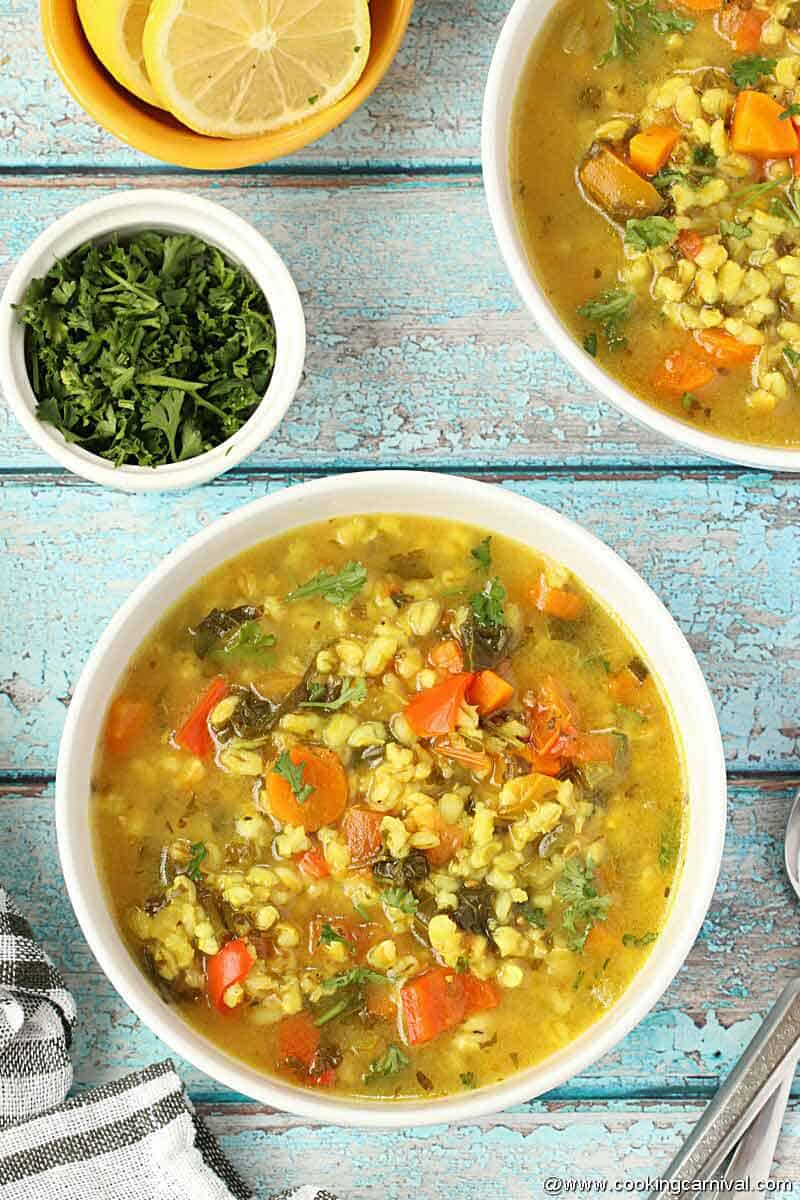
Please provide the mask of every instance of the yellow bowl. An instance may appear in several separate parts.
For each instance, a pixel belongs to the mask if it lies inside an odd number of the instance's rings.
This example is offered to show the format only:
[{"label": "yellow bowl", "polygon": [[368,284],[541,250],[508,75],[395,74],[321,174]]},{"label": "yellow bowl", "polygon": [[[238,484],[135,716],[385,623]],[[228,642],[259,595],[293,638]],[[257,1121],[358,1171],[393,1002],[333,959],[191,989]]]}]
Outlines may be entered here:
[{"label": "yellow bowl", "polygon": [[52,62],[70,93],[87,113],[112,134],[135,149],[173,165],[209,171],[239,168],[265,162],[291,153],[321,138],[348,117],[376,88],[398,52],[415,0],[370,0],[372,29],[371,48],[365,71],[352,91],[332,107],[279,131],[237,140],[208,137],[184,127],[167,113],[147,105],[122,88],[100,64],[84,36],[75,0],[40,0],[40,12],[45,45]]}]

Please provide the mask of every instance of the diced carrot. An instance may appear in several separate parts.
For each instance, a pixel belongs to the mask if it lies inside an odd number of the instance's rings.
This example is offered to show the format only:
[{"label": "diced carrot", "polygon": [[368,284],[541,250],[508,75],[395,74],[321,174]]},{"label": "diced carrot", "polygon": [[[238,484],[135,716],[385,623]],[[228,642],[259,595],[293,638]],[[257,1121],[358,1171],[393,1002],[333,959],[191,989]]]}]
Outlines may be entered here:
[{"label": "diced carrot", "polygon": [[443,865],[451,860],[464,843],[465,835],[457,826],[444,826],[437,831],[440,840],[437,846],[429,847],[425,852],[431,865],[438,866]]},{"label": "diced carrot", "polygon": [[105,729],[105,743],[109,750],[116,754],[128,753],[140,739],[152,715],[152,705],[148,701],[119,695],[112,703],[109,711]]},{"label": "diced carrot", "polygon": [[571,756],[574,746],[578,716],[574,702],[560,683],[552,676],[548,676],[543,682],[532,703],[528,701],[531,744],[529,752],[543,765],[533,764],[543,773],[556,775],[561,771],[562,763],[556,769],[544,770],[549,760],[557,760]]},{"label": "diced carrot", "polygon": [[794,157],[793,155],[793,173],[795,177],[800,177],[800,150]]},{"label": "diced carrot", "polygon": [[302,783],[314,789],[303,802],[299,801],[287,780],[272,768],[267,772],[265,781],[268,805],[273,816],[283,823],[302,826],[308,832],[314,832],[323,826],[335,823],[345,810],[348,796],[347,776],[340,760],[334,751],[322,747],[297,744],[289,751],[291,762],[296,766],[302,765]]},{"label": "diced carrot", "polygon": [[207,959],[206,964],[207,992],[210,1000],[219,1011],[224,1012],[232,1011],[224,1004],[224,995],[228,988],[237,983],[241,983],[247,976],[255,961],[243,939],[238,938],[228,942],[215,954]]},{"label": "diced carrot", "polygon": [[689,9],[693,11],[714,11],[720,9],[723,0],[672,0],[673,6],[681,7]]},{"label": "diced carrot", "polygon": [[280,1065],[293,1067],[299,1065],[310,1071],[320,1047],[320,1032],[315,1026],[310,1012],[303,1010],[297,1013],[283,1018],[278,1027],[278,1061]]},{"label": "diced carrot", "polygon": [[793,157],[800,147],[796,130],[791,120],[780,120],[786,107],[764,93],[752,90],[745,90],[740,93],[736,100],[731,131],[731,145],[734,152],[751,156],[761,160],[789,157]]},{"label": "diced carrot", "polygon": [[603,921],[594,925],[587,936],[585,943],[585,950],[604,958],[609,956],[620,947],[620,939],[607,926],[607,922]]},{"label": "diced carrot", "polygon": [[630,707],[634,707],[639,698],[639,693],[643,683],[631,669],[626,667],[608,680],[608,690],[612,697],[617,703]]},{"label": "diced carrot", "polygon": [[616,738],[611,734],[599,732],[592,732],[576,735],[574,759],[577,763],[613,763],[618,743]]},{"label": "diced carrot", "polygon": [[337,1073],[335,1067],[329,1067],[317,1075],[309,1076],[309,1082],[315,1086],[320,1087],[330,1087],[334,1085],[337,1077]]},{"label": "diced carrot", "polygon": [[458,713],[467,691],[473,679],[473,673],[460,673],[414,695],[406,706],[405,715],[413,731],[419,736],[430,736],[452,732],[455,727]]},{"label": "diced carrot", "polygon": [[382,847],[381,824],[384,814],[372,810],[356,807],[347,808],[341,823],[341,830],[350,851],[350,860],[353,867],[362,867],[370,863],[380,854]]},{"label": "diced carrot", "polygon": [[302,852],[295,856],[295,860],[298,864],[301,871],[310,878],[319,879],[327,877],[330,873],[329,867],[322,851],[315,847],[307,851]]},{"label": "diced carrot", "polygon": [[227,692],[227,683],[224,677],[218,675],[211,682],[198,700],[185,722],[176,733],[174,739],[176,744],[200,758],[208,757],[212,751],[213,743],[208,724],[209,715]]},{"label": "diced carrot", "polygon": [[407,1040],[413,1045],[422,1044],[457,1025],[472,1013],[496,1007],[500,1000],[499,990],[492,985],[467,974],[460,974],[449,968],[435,967],[414,978],[401,989],[401,1005]]},{"label": "diced carrot", "polygon": [[468,702],[476,707],[481,715],[487,716],[507,706],[514,694],[514,687],[494,671],[488,669],[480,672],[473,679],[467,692]]},{"label": "diced carrot", "polygon": [[678,235],[677,244],[679,249],[686,259],[694,260],[703,248],[704,244],[704,240],[702,236],[692,229],[682,229]]},{"label": "diced carrot", "polygon": [[680,137],[680,132],[673,127],[653,125],[634,136],[629,143],[629,156],[631,165],[640,173],[647,176],[653,176],[665,165]]},{"label": "diced carrot", "polygon": [[544,574],[541,574],[529,593],[532,601],[538,610],[548,615],[565,620],[574,620],[579,618],[585,610],[585,602],[582,597],[573,592],[558,588],[550,587]]},{"label": "diced carrot", "polygon": [[652,377],[653,386],[660,391],[670,393],[679,396],[697,391],[711,382],[715,376],[715,370],[698,355],[682,350],[676,350],[667,355]]},{"label": "diced carrot", "polygon": [[630,218],[642,217],[659,212],[664,206],[665,200],[655,187],[605,145],[585,160],[579,171],[580,182],[590,199],[617,221],[624,221]]},{"label": "diced carrot", "polygon": [[709,329],[695,332],[694,337],[700,347],[718,367],[727,367],[731,368],[751,364],[760,351],[760,346],[748,344],[740,341],[727,331],[719,329]]},{"label": "diced carrot", "polygon": [[564,767],[564,759],[558,756],[538,754],[535,750],[529,749],[528,756],[534,769],[537,773],[547,775],[555,778],[560,774]]},{"label": "diced carrot", "polygon": [[483,752],[470,750],[466,747],[453,744],[446,740],[436,740],[433,749],[442,756],[457,762],[473,770],[481,772],[490,770],[492,766],[492,758]]},{"label": "diced carrot", "polygon": [[437,669],[453,674],[462,673],[464,664],[463,654],[460,644],[454,639],[448,639],[435,644],[430,651],[428,657],[430,665]]},{"label": "diced carrot", "polygon": [[718,31],[738,52],[753,53],[760,47],[762,31],[768,15],[765,11],[754,8],[744,8],[737,4],[731,4],[723,8],[718,19]]}]

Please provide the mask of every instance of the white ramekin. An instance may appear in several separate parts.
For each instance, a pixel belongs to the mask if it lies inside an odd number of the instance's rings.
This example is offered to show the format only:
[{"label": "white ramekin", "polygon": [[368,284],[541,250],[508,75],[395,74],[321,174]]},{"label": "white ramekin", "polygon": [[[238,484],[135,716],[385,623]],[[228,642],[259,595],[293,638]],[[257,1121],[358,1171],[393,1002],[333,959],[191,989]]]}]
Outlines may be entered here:
[{"label": "white ramekin", "polygon": [[[345,475],[295,486],[250,504],[215,522],[167,557],[134,592],[107,627],[84,668],[70,705],[57,763],[56,814],[59,851],[70,898],[89,945],[112,984],[140,1018],[174,1050],[217,1081],[256,1100],[318,1121],[379,1127],[411,1126],[472,1118],[516,1104],[554,1088],[609,1051],[655,1004],[681,965],[697,935],[713,893],[722,852],[726,810],[725,763],[714,708],[698,664],[674,620],[640,577],[602,542],[554,511],[493,485],[448,476],[414,472],[377,472]],[[230,557],[297,526],[349,513],[404,513],[470,522],[517,540],[566,564],[621,620],[668,695],[684,752],[689,815],[687,854],[665,926],[632,986],[598,1022],[560,1052],[505,1082],[464,1095],[425,1102],[361,1102],[320,1094],[262,1074],[207,1041],[159,998],[126,949],[111,914],[91,851],[90,790],[94,752],[109,702],[132,654],[165,612],[191,586]]]},{"label": "white ramekin", "polygon": [[565,359],[598,392],[632,418],[655,431],[702,454],[748,466],[778,471],[800,471],[800,450],[754,445],[702,432],[644,402],[607,373],[574,340],[538,282],[521,237],[515,212],[510,173],[512,114],[520,80],[533,41],[559,0],[515,0],[501,31],[492,60],[485,92],[482,117],[482,168],[488,207],[499,247],[517,289],[535,321]]},{"label": "white ramekin", "polygon": [[[42,233],[19,260],[0,300],[0,386],[12,411],[33,441],[60,465],[93,482],[134,493],[181,489],[204,483],[230,469],[255,450],[281,421],[299,385],[305,356],[305,324],[301,302],[294,282],[278,253],[250,224],[219,204],[175,190],[142,189],[115,193],[73,209]],[[36,418],[37,403],[25,365],[25,330],[15,317],[14,306],[20,304],[32,278],[44,276],[54,262],[90,240],[105,239],[112,234],[129,235],[145,229],[191,233],[220,249],[230,260],[244,267],[262,290],[270,306],[276,330],[276,356],[273,373],[263,399],[246,424],[231,437],[212,450],[186,461],[152,468],[133,466],[115,467],[111,462],[66,441],[60,431]]]}]

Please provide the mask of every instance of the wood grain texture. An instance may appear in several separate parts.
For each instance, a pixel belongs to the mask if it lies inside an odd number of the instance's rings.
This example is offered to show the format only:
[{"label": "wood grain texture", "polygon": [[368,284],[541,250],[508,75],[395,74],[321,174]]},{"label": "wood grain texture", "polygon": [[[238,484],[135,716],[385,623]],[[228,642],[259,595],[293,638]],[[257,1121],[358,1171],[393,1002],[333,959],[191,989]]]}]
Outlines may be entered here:
[{"label": "wood grain texture", "polygon": [[[800,766],[797,696],[800,689],[800,615],[796,601],[800,551],[796,530],[797,490],[792,481],[771,476],[645,474],[622,479],[589,473],[504,479],[503,486],[556,508],[600,536],[641,572],[670,609],[695,649],[716,701],[729,766],[742,770],[791,769]],[[0,648],[0,771],[46,774],[53,768],[66,703],[86,656],[113,612],[163,555],[217,517],[301,477],[256,474],[226,476],[214,486],[172,496],[126,496],[80,483],[68,476],[0,476],[0,527],[8,563],[0,579],[0,605],[14,616]]]},{"label": "wood grain texture", "polygon": [[[730,787],[730,821],[719,885],[704,928],[686,963],[653,1012],[608,1056],[544,1099],[523,1107],[527,1114],[544,1114],[559,1100],[675,1097],[686,1101],[710,1096],[738,1057],[785,982],[800,969],[800,941],[796,899],[782,873],[782,834],[797,782],[774,778],[734,779]],[[0,854],[4,881],[59,964],[77,997],[80,1018],[73,1053],[78,1085],[85,1087],[166,1056],[165,1045],[143,1027],[99,971],[79,929],[65,893],[56,855],[52,785],[43,784],[0,788]],[[179,1071],[196,1100],[231,1103],[238,1098],[183,1062]]]},{"label": "wood grain texture", "polygon": [[[708,462],[622,415],[583,383],[550,346],[521,308],[495,242],[478,177],[281,179],[269,184],[252,176],[220,181],[158,178],[132,180],[65,176],[55,180],[0,179],[0,287],[29,242],[57,218],[87,200],[128,185],[170,184],[216,199],[253,223],[282,253],[302,295],[309,330],[305,378],[281,427],[248,461],[250,466],[323,469],[380,465],[513,467],[587,465],[700,465]],[[50,464],[0,405],[0,468]]]},{"label": "wood grain texture", "polygon": [[[344,125],[291,159],[293,165],[333,168],[360,166],[410,166],[437,164],[478,164],[481,98],[492,49],[509,6],[508,0],[467,0],[455,5],[449,0],[418,0],[405,41],[382,86]],[[0,163],[16,167],[151,168],[154,161],[124,146],[94,123],[68,94],[48,60],[40,34],[37,0],[4,0],[0,7],[0,56],[2,63],[0,94]]]}]

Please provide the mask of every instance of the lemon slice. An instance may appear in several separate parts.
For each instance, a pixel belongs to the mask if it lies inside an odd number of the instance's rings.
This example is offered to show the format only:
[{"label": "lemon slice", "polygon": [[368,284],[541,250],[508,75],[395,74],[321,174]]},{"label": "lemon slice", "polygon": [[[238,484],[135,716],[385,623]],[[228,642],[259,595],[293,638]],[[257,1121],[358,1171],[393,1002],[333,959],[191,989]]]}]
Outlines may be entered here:
[{"label": "lemon slice", "polygon": [[369,54],[370,28],[368,0],[223,0],[153,0],[144,33],[144,52],[147,71],[164,104],[180,121],[200,133],[229,138],[249,136],[281,128],[331,106],[352,90],[363,71]]},{"label": "lemon slice", "polygon": [[142,45],[143,31],[152,0],[78,0],[78,11],[85,34],[94,52],[104,66],[119,83],[136,96],[150,104],[161,107],[161,103],[146,73]]}]

